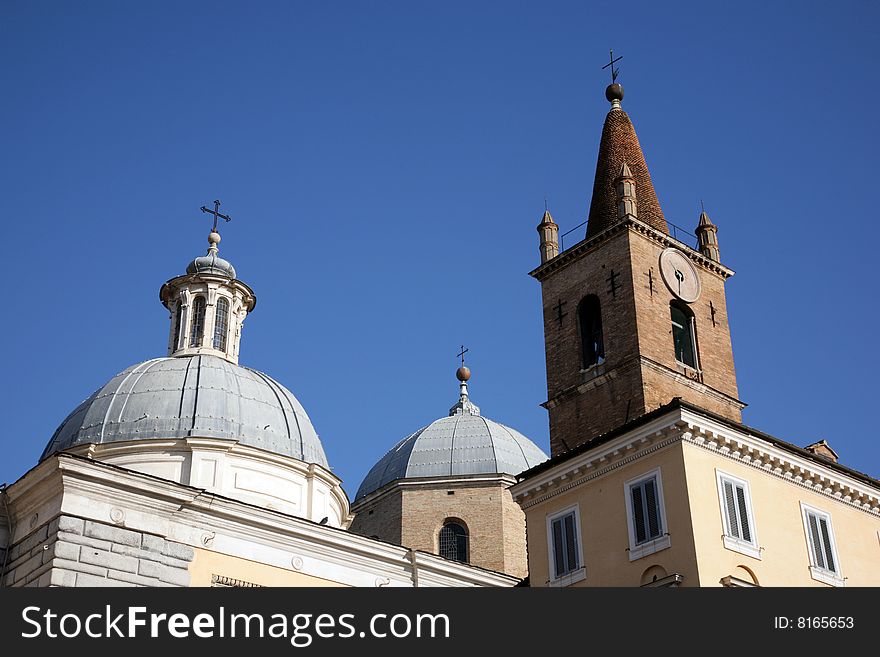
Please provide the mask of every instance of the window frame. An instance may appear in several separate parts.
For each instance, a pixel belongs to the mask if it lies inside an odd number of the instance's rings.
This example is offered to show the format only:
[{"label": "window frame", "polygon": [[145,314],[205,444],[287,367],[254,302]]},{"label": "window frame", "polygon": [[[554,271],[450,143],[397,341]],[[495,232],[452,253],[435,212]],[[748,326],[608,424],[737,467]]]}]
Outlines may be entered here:
[{"label": "window frame", "polygon": [[[213,349],[224,352],[228,352],[228,343],[231,307],[230,300],[224,296],[219,296],[216,301],[215,305],[213,335],[211,344]],[[221,304],[225,305],[221,318]],[[223,319],[222,326],[219,320]],[[218,347],[218,340],[220,344]]]},{"label": "window frame", "polygon": [[[827,512],[800,501],[801,514],[803,522],[811,576],[815,580],[834,586],[841,587],[845,586],[845,579],[842,574],[842,568],[836,544],[836,540],[832,524],[831,514]],[[809,524],[809,515],[815,516],[817,520],[825,520],[831,549],[831,555],[836,566],[836,570],[829,570],[828,568],[817,565]]]},{"label": "window frame", "polygon": [[[603,364],[606,360],[606,354],[604,332],[604,327],[602,319],[602,314],[601,301],[597,294],[587,294],[578,302],[577,311],[578,329],[580,340],[581,362],[581,371],[586,371]],[[598,320],[598,325],[599,343],[593,343],[601,349],[593,349],[595,361],[590,364],[586,364],[586,358],[587,354],[586,347],[588,337],[585,333],[585,328],[584,313],[589,303],[590,309],[595,312],[594,323]]]},{"label": "window frame", "polygon": [[[624,492],[627,529],[629,540],[629,547],[628,554],[631,562],[668,548],[672,545],[665,510],[665,502],[662,483],[661,469],[659,467],[630,479],[624,483]],[[661,534],[657,537],[637,544],[634,524],[635,520],[633,509],[631,488],[651,479],[655,480],[656,498]]]},{"label": "window frame", "polygon": [[[575,504],[547,515],[546,520],[549,576],[548,581],[551,586],[566,586],[583,580],[586,576],[586,568],[584,564],[584,557],[580,519],[579,505]],[[569,515],[574,515],[575,547],[577,551],[578,563],[576,567],[557,577],[556,572],[555,553],[553,535],[553,523],[557,520],[564,518]]]},{"label": "window frame", "polygon": [[[204,295],[200,294],[194,297],[190,306],[190,316],[188,342],[188,347],[193,348],[200,348],[204,346],[207,315],[207,299]],[[199,310],[201,313],[201,321],[197,322]],[[201,308],[199,308],[199,300],[201,300]],[[195,334],[198,327],[198,335]]]},{"label": "window frame", "polygon": [[[471,549],[470,548],[470,533],[468,525],[462,519],[455,517],[447,517],[442,523],[440,528],[437,532],[437,554],[446,559],[459,563],[470,564]],[[442,555],[442,536],[443,530],[452,525],[456,525],[464,531],[464,535],[465,550],[464,559],[460,559]],[[453,538],[457,540],[462,535],[455,535]]]},{"label": "window frame", "polygon": [[[670,325],[672,326],[673,348],[675,362],[684,367],[699,372],[700,371],[700,359],[697,338],[696,318],[694,312],[687,304],[674,300],[669,303],[670,309]],[[690,340],[694,363],[693,365],[687,363],[679,359],[676,351],[675,334],[675,327],[679,325],[674,320],[672,316],[673,309],[677,310],[683,314],[687,320],[687,327],[682,326],[682,330],[687,330],[690,336]]]},{"label": "window frame", "polygon": [[[716,480],[723,528],[722,541],[725,548],[756,559],[761,560],[761,553],[757,538],[757,532],[750,491],[749,482],[726,472],[716,469]],[[732,535],[729,515],[723,486],[725,479],[735,487],[739,486],[743,488],[746,510],[746,517],[750,531],[751,539],[749,540]]]},{"label": "window frame", "polygon": [[181,335],[183,331],[183,326],[184,314],[187,310],[187,307],[180,301],[178,301],[174,315],[175,316],[174,323],[174,335],[172,347],[172,352],[178,351],[181,347]]}]

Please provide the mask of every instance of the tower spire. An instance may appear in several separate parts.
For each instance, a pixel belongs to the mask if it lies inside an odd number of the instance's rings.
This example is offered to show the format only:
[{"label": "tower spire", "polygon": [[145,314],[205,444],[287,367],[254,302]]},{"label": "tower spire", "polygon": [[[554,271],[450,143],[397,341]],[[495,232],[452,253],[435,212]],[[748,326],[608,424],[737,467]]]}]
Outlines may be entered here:
[{"label": "tower spire", "polygon": [[597,235],[619,221],[618,196],[616,187],[623,163],[627,165],[632,175],[639,220],[666,234],[669,230],[653,186],[648,168],[634,127],[626,112],[620,106],[624,96],[623,87],[616,80],[618,72],[612,65],[621,58],[613,59],[613,51],[611,62],[602,68],[612,67],[612,84],[606,88],[606,98],[612,104],[605,120],[600,143],[586,233],[587,238]]}]

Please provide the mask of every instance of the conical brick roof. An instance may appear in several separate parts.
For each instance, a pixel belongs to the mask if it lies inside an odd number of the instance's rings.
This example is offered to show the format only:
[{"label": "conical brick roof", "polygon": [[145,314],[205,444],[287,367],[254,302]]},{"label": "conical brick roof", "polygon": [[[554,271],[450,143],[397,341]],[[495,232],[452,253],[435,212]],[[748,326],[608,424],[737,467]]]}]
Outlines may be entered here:
[{"label": "conical brick roof", "polygon": [[670,233],[654,189],[641,147],[633,125],[626,112],[618,107],[613,107],[606,117],[599,148],[592,198],[588,219],[586,237],[594,237],[618,221],[617,201],[614,181],[619,177],[622,165],[626,163],[635,179],[638,219],[665,233]]}]

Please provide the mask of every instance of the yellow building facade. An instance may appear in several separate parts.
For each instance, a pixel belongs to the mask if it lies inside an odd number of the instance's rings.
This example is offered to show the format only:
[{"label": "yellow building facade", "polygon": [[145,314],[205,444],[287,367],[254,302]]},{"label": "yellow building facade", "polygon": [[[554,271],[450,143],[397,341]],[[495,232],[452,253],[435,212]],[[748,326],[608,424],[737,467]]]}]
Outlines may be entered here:
[{"label": "yellow building facade", "polygon": [[[551,460],[523,474],[511,491],[526,513],[531,586],[880,586],[880,489],[876,481],[828,459],[676,400],[590,445]],[[645,479],[655,483],[656,531],[650,532],[651,510],[642,515],[633,509]],[[569,519],[573,538],[558,530],[560,521]],[[639,523],[648,530],[638,536]]]}]

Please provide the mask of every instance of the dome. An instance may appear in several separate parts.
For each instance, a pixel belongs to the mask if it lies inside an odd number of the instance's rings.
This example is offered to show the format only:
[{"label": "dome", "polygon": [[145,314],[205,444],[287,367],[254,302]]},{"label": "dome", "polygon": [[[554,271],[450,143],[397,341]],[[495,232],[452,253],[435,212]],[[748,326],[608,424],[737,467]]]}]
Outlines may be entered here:
[{"label": "dome", "polygon": [[187,266],[186,271],[189,274],[213,274],[236,278],[236,271],[232,264],[214,253],[209,253],[208,255],[197,257]]},{"label": "dome", "polygon": [[114,377],[75,409],[58,428],[44,451],[41,460],[58,451],[82,444],[158,439],[179,439],[193,436],[225,439],[329,468],[321,443],[303,407],[289,390],[261,372],[234,364],[222,358],[210,355],[157,358],[133,365]]},{"label": "dome", "polygon": [[357,492],[356,501],[393,481],[406,478],[495,473],[515,475],[548,459],[542,450],[525,436],[511,428],[481,416],[478,408],[469,401],[467,394],[467,383],[463,380],[461,400],[450,410],[450,415],[439,419],[413,433],[393,447],[368,473]]}]

